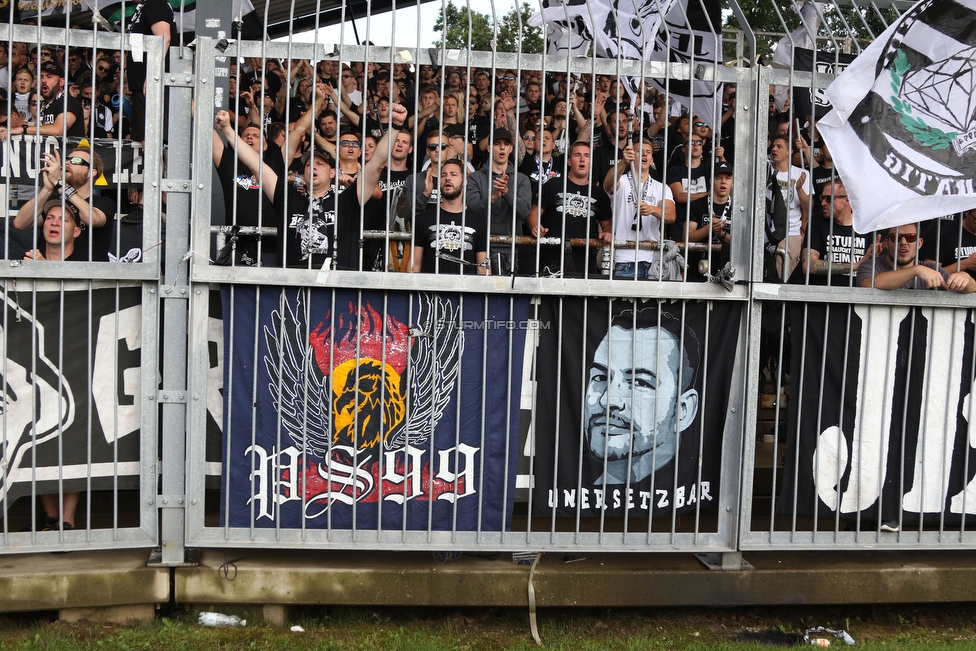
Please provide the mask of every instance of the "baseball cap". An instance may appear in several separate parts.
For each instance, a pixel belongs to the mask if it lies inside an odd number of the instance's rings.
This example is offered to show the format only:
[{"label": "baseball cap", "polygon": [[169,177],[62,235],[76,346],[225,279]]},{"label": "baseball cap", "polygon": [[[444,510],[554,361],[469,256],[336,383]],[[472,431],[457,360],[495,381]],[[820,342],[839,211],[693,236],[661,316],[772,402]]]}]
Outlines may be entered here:
[{"label": "baseball cap", "polygon": [[513,144],[514,141],[511,134],[509,130],[504,128],[499,128],[494,131],[493,143],[502,140],[506,140]]},{"label": "baseball cap", "polygon": [[52,74],[62,78],[65,76],[64,71],[62,67],[56,63],[52,61],[47,61],[40,66],[40,70],[47,73]]},{"label": "baseball cap", "polygon": [[444,133],[449,137],[454,138],[452,137],[466,138],[466,132],[465,128],[463,124],[450,124],[443,129]]},{"label": "baseball cap", "polygon": [[73,205],[67,202],[62,203],[61,197],[56,199],[50,199],[44,204],[42,213],[46,216],[49,210],[55,207],[63,207],[65,212],[70,213],[71,216],[76,226],[84,227],[84,224],[82,223],[78,209]]},{"label": "baseball cap", "polygon": [[733,170],[732,166],[727,163],[728,162],[720,161],[715,164],[714,169],[714,176],[722,175],[726,175],[733,176]]},{"label": "baseball cap", "polygon": [[302,156],[301,161],[303,167],[307,165],[313,155],[321,158],[331,167],[335,167],[334,159],[332,157],[328,152],[320,149],[314,149],[308,151]]}]

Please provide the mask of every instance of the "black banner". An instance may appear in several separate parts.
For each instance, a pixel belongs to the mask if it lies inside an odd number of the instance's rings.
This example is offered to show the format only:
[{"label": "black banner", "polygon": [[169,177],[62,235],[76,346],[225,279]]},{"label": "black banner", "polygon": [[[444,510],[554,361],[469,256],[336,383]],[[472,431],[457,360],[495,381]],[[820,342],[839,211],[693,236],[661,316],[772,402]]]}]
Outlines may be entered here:
[{"label": "black banner", "polygon": [[0,342],[5,355],[0,371],[4,399],[2,460],[4,472],[0,475],[0,497],[12,500],[31,493],[33,481],[39,494],[58,492],[58,478],[63,478],[65,491],[138,488],[140,450],[142,313],[140,287],[126,287],[58,292],[58,283],[50,283],[51,289],[0,291],[4,305]]},{"label": "black banner", "polygon": [[[857,57],[850,54],[816,51],[816,63],[814,67],[814,50],[796,47],[794,51],[794,69],[811,72],[815,69],[820,74],[830,73],[838,76]],[[793,111],[795,115],[804,116],[813,115],[816,110],[815,119],[819,119],[828,113],[832,108],[826,95],[825,88],[812,88],[794,87],[793,98]]]},{"label": "black banner", "polygon": [[722,445],[741,308],[738,304],[697,302],[671,303],[544,298],[540,308],[540,342],[538,351],[533,512],[592,516],[600,513],[639,516],[656,515],[717,506]]},{"label": "black banner", "polygon": [[9,169],[5,169],[7,148],[0,146],[0,169],[4,169],[4,173],[9,183],[33,184],[43,166],[40,155],[57,151],[63,160],[65,155],[80,144],[86,144],[94,149],[102,160],[104,168],[103,176],[95,184],[96,188],[135,185],[143,185],[144,160],[141,143],[127,140],[72,138],[66,138],[66,147],[62,149],[61,137],[45,136],[11,136],[8,140],[10,147]]},{"label": "black banner", "polygon": [[795,334],[792,341],[789,431],[783,486],[777,504],[778,514],[808,515],[861,517],[868,529],[885,522],[917,522],[920,514],[938,514],[948,520],[976,510],[976,458],[969,431],[973,382],[973,311],[892,306],[793,304],[790,315]]}]

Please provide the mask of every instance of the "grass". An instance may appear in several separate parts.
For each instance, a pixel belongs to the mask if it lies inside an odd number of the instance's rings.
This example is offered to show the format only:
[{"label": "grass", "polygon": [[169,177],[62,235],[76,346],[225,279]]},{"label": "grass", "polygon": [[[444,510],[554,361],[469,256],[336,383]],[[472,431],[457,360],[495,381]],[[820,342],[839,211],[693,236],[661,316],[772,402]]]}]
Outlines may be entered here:
[{"label": "grass", "polygon": [[[295,609],[294,621],[305,628],[304,634],[260,624],[234,629],[215,629],[198,626],[193,616],[178,608],[150,624],[131,627],[90,624],[67,625],[36,614],[0,617],[0,650],[51,651],[97,650],[102,651],[233,649],[265,649],[335,651],[384,650],[411,651],[538,650],[530,636],[527,612],[513,609],[359,608],[317,608]],[[845,629],[857,640],[857,650],[976,650],[976,617],[970,604],[937,605],[816,608],[810,607],[727,609],[555,609],[539,612],[539,625],[544,649],[574,651],[607,650],[622,651],[738,651],[780,648],[770,642],[783,641],[814,625]],[[761,635],[767,642],[742,641],[751,635]],[[838,641],[831,648],[844,646]]]}]

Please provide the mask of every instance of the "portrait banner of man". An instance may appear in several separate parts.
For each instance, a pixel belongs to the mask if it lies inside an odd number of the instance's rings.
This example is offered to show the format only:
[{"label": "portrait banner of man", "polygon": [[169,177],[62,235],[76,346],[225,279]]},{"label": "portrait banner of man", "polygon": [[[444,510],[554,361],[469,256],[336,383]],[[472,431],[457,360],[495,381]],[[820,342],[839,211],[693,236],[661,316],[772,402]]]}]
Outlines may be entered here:
[{"label": "portrait banner of man", "polygon": [[231,526],[323,529],[504,530],[511,524],[517,471],[521,380],[529,297],[499,296],[468,298],[453,294],[224,287],[223,291],[224,337],[224,457],[222,521]]},{"label": "portrait banner of man", "polygon": [[0,292],[5,307],[0,333],[0,385],[3,395],[1,450],[4,472],[0,474],[0,498],[12,501],[35,490],[40,495],[57,493],[59,477],[65,492],[119,488],[137,489],[140,470],[140,387],[142,332],[141,290],[138,286],[98,288],[60,291],[58,282],[37,282],[34,293],[21,282],[18,291]]},{"label": "portrait banner of man", "polygon": [[533,512],[567,515],[626,514],[643,517],[717,506],[721,454],[741,306],[723,303],[708,305],[703,302],[646,303],[630,300],[543,298],[540,310],[540,337],[536,381],[538,385]]}]

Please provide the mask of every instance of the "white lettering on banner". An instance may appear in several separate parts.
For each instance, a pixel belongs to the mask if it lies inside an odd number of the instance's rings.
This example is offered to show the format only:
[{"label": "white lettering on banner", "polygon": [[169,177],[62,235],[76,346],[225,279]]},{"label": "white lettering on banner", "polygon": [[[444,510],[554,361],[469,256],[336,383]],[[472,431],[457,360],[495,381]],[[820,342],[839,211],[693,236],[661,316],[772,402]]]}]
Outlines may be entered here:
[{"label": "white lettering on banner", "polygon": [[[879,496],[886,469],[888,438],[891,414],[891,395],[893,391],[895,368],[888,358],[889,352],[896,349],[898,325],[909,313],[909,308],[857,305],[853,308],[862,321],[861,347],[859,356],[857,405],[854,417],[853,450],[848,450],[847,439],[839,426],[831,426],[822,432],[812,459],[812,471],[819,499],[831,509],[845,513],[859,511],[873,504]],[[840,483],[846,469],[849,455],[852,469],[847,488],[841,500]]]},{"label": "white lettering on banner", "polygon": [[[463,492],[459,493],[453,492],[443,492],[435,498],[452,502],[475,493],[475,457],[479,449],[460,442],[456,449],[438,451],[438,469],[436,477],[446,482],[455,483]],[[451,471],[452,461],[459,453],[462,457],[457,459],[460,470],[456,473]]]},{"label": "white lettering on banner", "polygon": [[925,369],[940,369],[937,373],[926,372],[923,381],[922,398],[925,408],[916,445],[915,465],[912,490],[903,497],[903,509],[915,513],[938,513],[943,510],[948,489],[949,473],[956,432],[956,409],[959,402],[961,377],[964,352],[966,319],[961,311],[929,308],[922,311],[929,324],[930,335],[927,339]]},{"label": "white lettering on banner", "polygon": [[[583,487],[578,489],[562,489],[561,494],[561,503],[555,504],[553,489],[548,490],[548,503],[550,507],[561,508],[575,508],[578,503],[581,511],[594,510],[618,509],[626,507],[628,511],[632,510],[649,511],[652,501],[651,491],[636,490],[639,501],[635,501],[635,488],[609,488],[605,491],[601,489]],[[710,493],[710,481],[703,481],[685,486],[676,486],[673,502],[676,508],[701,502],[711,502],[713,499]],[[669,507],[672,503],[670,490],[655,489],[656,500],[655,509],[664,509]]]},{"label": "white lettering on banner", "polygon": [[401,504],[410,500],[443,500],[456,503],[459,499],[477,494],[476,472],[479,449],[460,442],[456,447],[436,451],[434,472],[431,476],[429,449],[409,446],[383,453],[382,465],[374,454],[360,452],[350,446],[332,446],[329,459],[314,460],[301,454],[298,448],[290,445],[277,453],[256,445],[248,447],[243,454],[252,458],[252,470],[250,476],[253,492],[248,502],[257,504],[256,519],[277,517],[277,506],[295,500],[303,500],[305,515],[309,520],[324,515],[333,504],[375,503],[381,501]]},{"label": "white lettering on banner", "polygon": [[104,316],[98,322],[92,380],[92,397],[106,442],[111,443],[125,436],[139,431],[141,424],[141,376],[142,306],[133,306]]},{"label": "white lettering on banner", "polygon": [[[267,518],[273,521],[277,512],[277,506],[300,498],[297,490],[299,450],[293,446],[285,447],[279,454],[272,451],[270,455],[261,446],[250,446],[244,452],[245,456],[253,454],[254,460],[249,478],[254,491],[247,504],[254,502],[257,506],[256,519]],[[286,479],[281,481],[284,470]]]},{"label": "white lettering on banner", "polygon": [[[909,314],[909,308],[857,305],[855,311],[862,321],[861,347],[859,352],[858,395],[852,436],[847,438],[838,425],[826,428],[819,437],[812,461],[812,471],[819,499],[830,509],[850,514],[867,508],[878,502],[888,469],[887,462],[891,431],[895,372],[893,353],[897,350],[900,325]],[[922,401],[924,408],[915,445],[915,459],[910,490],[903,497],[901,508],[910,513],[942,513],[947,497],[957,428],[956,410],[963,388],[960,383],[964,360],[967,319],[957,310],[926,308],[921,313],[927,324],[925,333],[915,333],[916,337],[925,337],[926,349],[922,382]],[[950,499],[950,512],[976,513],[976,482],[975,478],[964,490]],[[976,386],[970,379],[963,402],[963,417],[972,423],[972,391]],[[969,447],[976,448],[976,431],[970,430]],[[849,474],[847,488],[841,492],[841,479]]]}]

